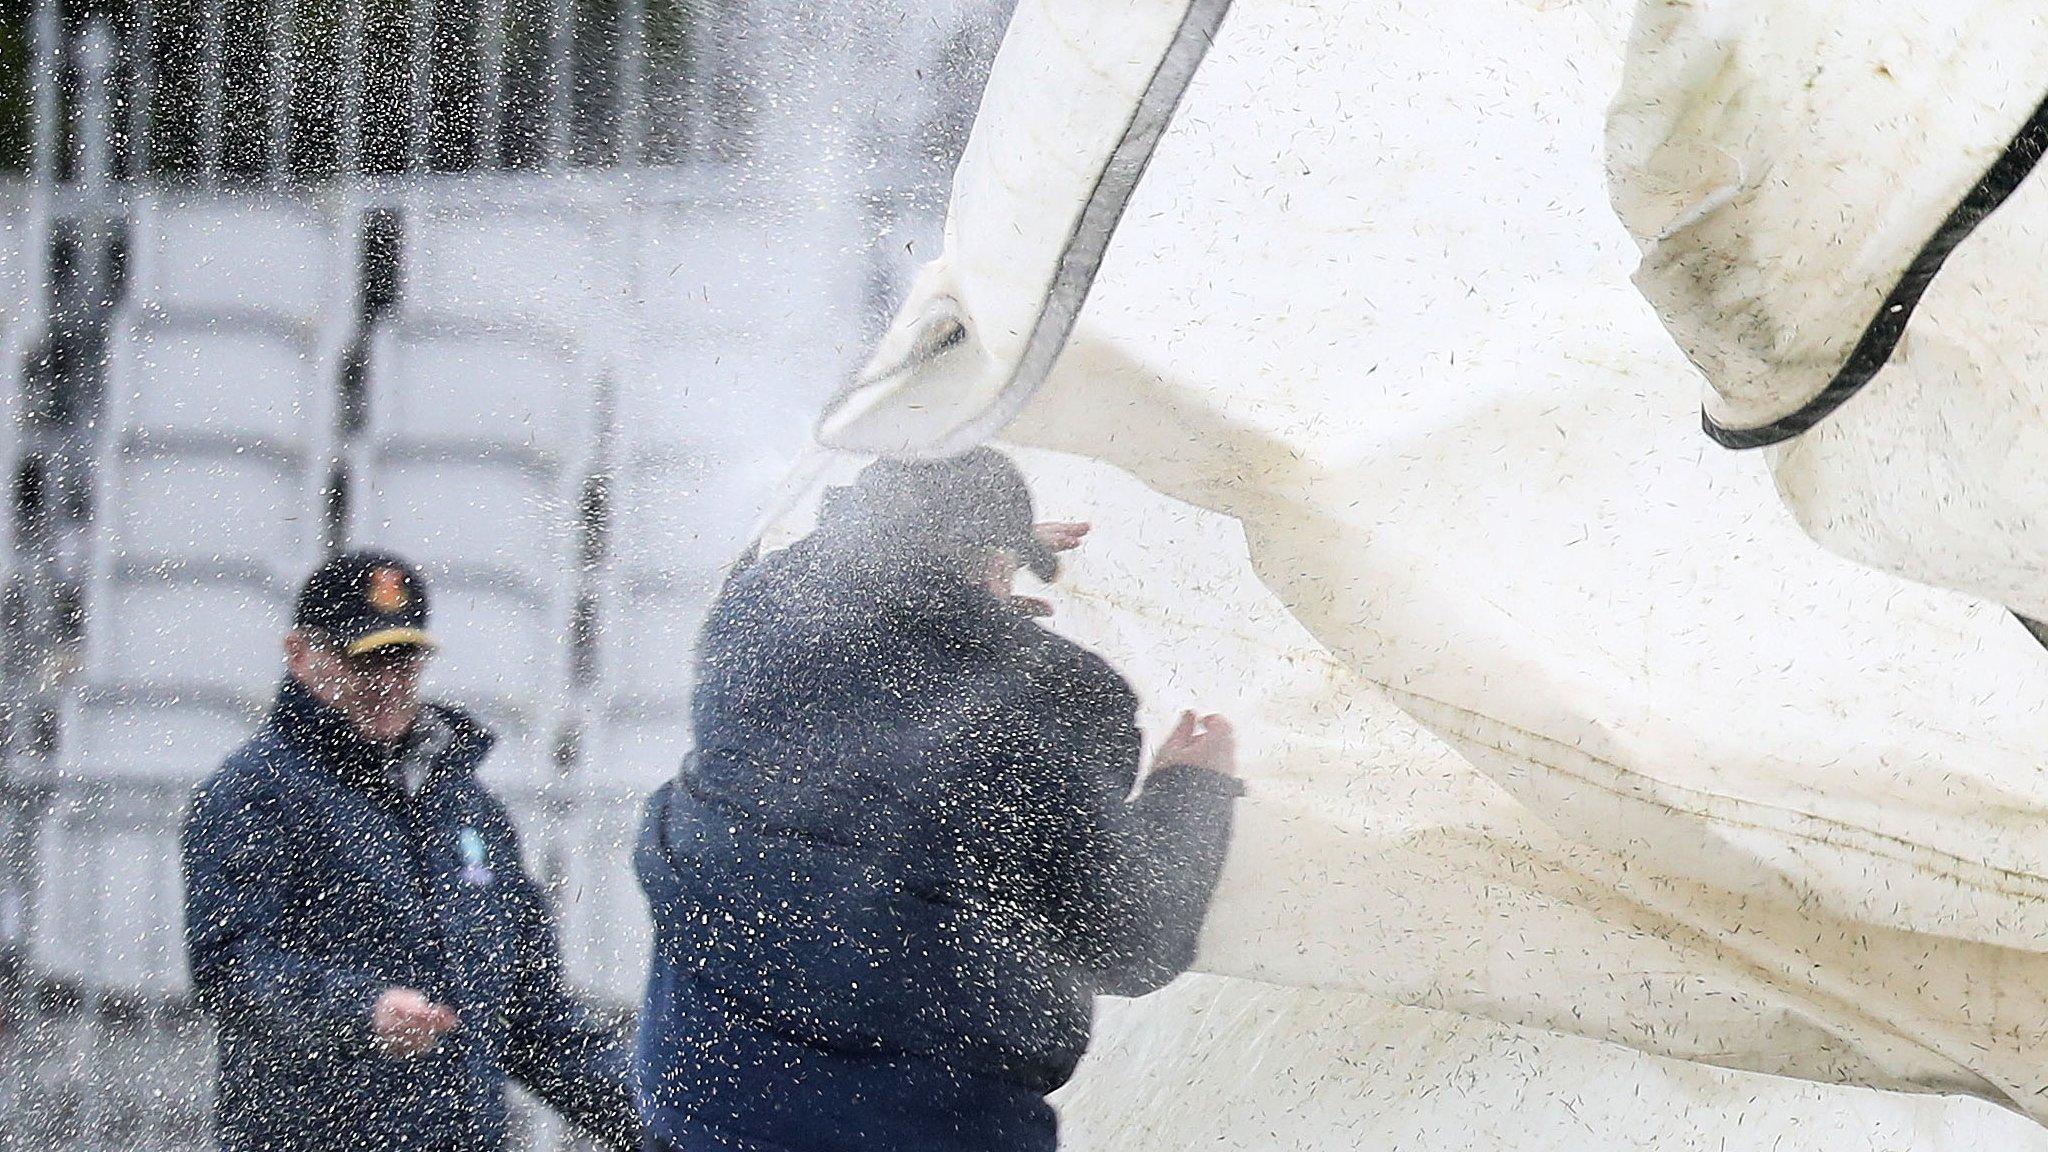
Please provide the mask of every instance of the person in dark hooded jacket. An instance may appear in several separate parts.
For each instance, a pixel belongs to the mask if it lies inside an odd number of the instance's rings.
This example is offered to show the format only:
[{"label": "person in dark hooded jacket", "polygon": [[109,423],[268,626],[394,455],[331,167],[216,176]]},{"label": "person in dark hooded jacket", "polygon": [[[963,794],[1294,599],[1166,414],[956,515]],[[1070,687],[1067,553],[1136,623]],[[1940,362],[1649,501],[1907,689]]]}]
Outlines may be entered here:
[{"label": "person in dark hooded jacket", "polygon": [[515,1077],[612,1149],[633,1149],[640,1141],[622,1040],[594,1022],[565,989],[557,941],[540,891],[522,867],[515,831],[502,805],[475,778],[492,738],[464,712],[419,701],[417,677],[429,646],[425,592],[415,571],[395,557],[359,552],[330,559],[306,582],[286,644],[288,675],[263,728],[197,790],[182,837],[187,943],[193,985],[218,1030],[217,1134],[224,1152],[493,1152],[506,1142],[505,1081]]},{"label": "person in dark hooded jacket", "polygon": [[[650,1150],[758,1152],[1028,1152],[1056,1147],[1056,1118],[1045,1096],[1067,1080],[1086,1045],[1095,994],[1141,995],[1188,967],[1225,851],[1236,784],[1228,723],[1185,713],[1138,790],[1141,743],[1134,690],[1101,658],[1039,626],[1009,587],[1020,561],[1048,580],[1056,567],[1020,473],[993,449],[938,462],[874,464],[827,500],[813,534],[734,573],[712,609],[700,640],[692,752],[677,777],[651,797],[635,859],[657,932],[638,1050],[639,1090]],[[1086,526],[1046,526],[1069,547]]]}]

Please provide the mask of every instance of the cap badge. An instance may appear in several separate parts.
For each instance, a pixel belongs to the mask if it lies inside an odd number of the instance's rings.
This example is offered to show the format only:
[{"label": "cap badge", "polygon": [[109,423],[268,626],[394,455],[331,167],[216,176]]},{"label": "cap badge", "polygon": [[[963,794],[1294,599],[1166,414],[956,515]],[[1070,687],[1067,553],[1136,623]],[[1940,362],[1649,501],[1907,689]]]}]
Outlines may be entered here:
[{"label": "cap badge", "polygon": [[390,615],[406,608],[412,603],[412,596],[407,587],[404,572],[394,567],[379,567],[371,575],[367,599],[370,607],[380,614]]}]

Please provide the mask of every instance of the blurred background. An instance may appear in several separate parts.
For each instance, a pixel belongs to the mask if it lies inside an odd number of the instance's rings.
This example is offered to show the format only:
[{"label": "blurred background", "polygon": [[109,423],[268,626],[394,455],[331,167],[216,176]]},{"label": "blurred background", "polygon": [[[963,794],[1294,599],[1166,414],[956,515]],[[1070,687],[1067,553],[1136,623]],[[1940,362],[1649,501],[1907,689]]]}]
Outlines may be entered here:
[{"label": "blurred background", "polygon": [[[614,1014],[630,1016],[644,969],[647,925],[627,859],[641,797],[671,772],[685,747],[690,641],[709,592],[769,501],[820,403],[857,364],[911,271],[935,250],[948,179],[1010,4],[1005,0],[0,0],[0,462],[8,479],[0,557],[0,1149],[180,1149],[208,1147],[213,1040],[192,1003],[181,949],[177,833],[190,789],[253,729],[275,689],[291,593],[324,551],[382,544],[424,566],[445,648],[430,670],[431,693],[474,710],[500,735],[486,775],[517,816],[529,861],[555,898],[573,980]],[[574,1146],[551,1116],[522,1103],[519,1141],[534,1150]]]}]

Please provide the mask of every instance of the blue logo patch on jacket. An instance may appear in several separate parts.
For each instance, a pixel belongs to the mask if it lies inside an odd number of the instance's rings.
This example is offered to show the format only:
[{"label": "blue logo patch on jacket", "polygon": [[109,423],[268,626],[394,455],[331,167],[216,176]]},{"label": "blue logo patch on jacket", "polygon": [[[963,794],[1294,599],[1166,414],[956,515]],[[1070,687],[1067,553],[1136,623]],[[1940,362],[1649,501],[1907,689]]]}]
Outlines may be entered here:
[{"label": "blue logo patch on jacket", "polygon": [[474,827],[464,826],[460,831],[458,839],[462,865],[459,878],[466,884],[479,887],[492,885],[495,878],[493,871],[486,865],[486,845],[482,836]]}]

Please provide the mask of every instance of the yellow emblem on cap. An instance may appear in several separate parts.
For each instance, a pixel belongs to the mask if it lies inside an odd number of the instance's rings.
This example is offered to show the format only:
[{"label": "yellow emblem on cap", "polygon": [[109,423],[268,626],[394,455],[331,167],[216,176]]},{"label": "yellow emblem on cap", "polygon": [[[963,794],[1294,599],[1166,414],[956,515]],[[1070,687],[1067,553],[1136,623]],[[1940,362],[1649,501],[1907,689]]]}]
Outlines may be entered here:
[{"label": "yellow emblem on cap", "polygon": [[389,566],[377,568],[372,572],[367,597],[369,605],[378,613],[387,615],[401,611],[411,604],[413,598],[408,588],[404,573],[399,569]]}]

